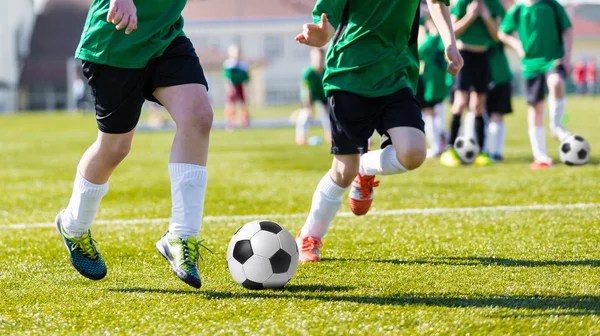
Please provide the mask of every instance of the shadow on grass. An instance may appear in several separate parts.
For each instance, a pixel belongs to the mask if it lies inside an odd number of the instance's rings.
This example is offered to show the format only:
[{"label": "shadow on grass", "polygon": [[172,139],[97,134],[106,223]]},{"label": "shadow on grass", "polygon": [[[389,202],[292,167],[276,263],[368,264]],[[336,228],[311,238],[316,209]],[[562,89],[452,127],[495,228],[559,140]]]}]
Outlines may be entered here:
[{"label": "shadow on grass", "polygon": [[[310,285],[288,285],[281,289],[270,289],[270,291],[285,293],[294,293],[307,292],[311,293],[330,292],[345,292],[353,289],[353,287],[345,286]],[[146,288],[136,287],[134,288],[109,288],[108,290],[112,292],[133,293],[148,293],[171,294],[201,294],[206,293],[200,290],[182,290],[168,289]]]},{"label": "shadow on grass", "polygon": [[589,266],[600,267],[600,260],[591,259],[581,260],[525,260],[504,258],[484,257],[442,257],[418,260],[369,259],[326,258],[322,260],[325,262],[346,261],[363,262],[388,263],[401,265],[420,264],[440,265],[463,266],[496,266],[519,267],[536,267],[559,266]]}]

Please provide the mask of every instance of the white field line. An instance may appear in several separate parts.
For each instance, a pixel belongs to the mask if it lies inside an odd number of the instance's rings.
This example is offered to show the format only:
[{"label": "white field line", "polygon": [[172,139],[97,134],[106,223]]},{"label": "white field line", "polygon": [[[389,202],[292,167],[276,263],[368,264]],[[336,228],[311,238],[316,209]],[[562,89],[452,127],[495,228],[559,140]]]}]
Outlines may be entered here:
[{"label": "white field line", "polygon": [[[433,214],[462,213],[485,212],[512,212],[535,211],[545,210],[550,211],[554,210],[575,209],[600,208],[600,203],[575,203],[573,204],[550,204],[528,205],[496,206],[467,207],[457,208],[424,208],[402,209],[375,211],[369,213],[367,217],[415,214],[422,214],[426,215]],[[263,219],[288,219],[305,218],[307,214],[303,213],[298,213],[294,214],[273,214],[251,215],[229,216],[205,216],[203,221],[208,222],[241,221],[247,221]],[[96,225],[126,225],[166,223],[170,218],[155,218],[153,219],[106,220],[99,220],[94,223]],[[54,227],[55,223],[48,222],[42,223],[0,224],[0,229],[13,229],[17,230],[21,229]],[[350,212],[342,212],[337,215],[340,217],[348,217],[355,216]]]}]

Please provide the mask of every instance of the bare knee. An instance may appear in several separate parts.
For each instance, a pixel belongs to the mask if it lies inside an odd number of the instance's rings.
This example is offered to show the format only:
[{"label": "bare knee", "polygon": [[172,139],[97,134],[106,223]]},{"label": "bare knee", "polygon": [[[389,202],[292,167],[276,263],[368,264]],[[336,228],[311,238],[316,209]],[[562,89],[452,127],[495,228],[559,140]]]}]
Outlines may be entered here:
[{"label": "bare knee", "polygon": [[341,156],[342,158],[338,156],[335,157],[330,173],[332,178],[336,184],[343,188],[346,188],[350,186],[357,175],[359,171],[360,161],[360,157],[357,155],[349,155],[345,156]]},{"label": "bare knee", "polygon": [[470,107],[473,112],[478,116],[482,115],[485,111],[486,105],[486,96],[482,94],[474,93],[473,94],[472,99],[469,101],[471,102]]},{"label": "bare knee", "polygon": [[459,114],[463,112],[467,107],[469,102],[468,93],[458,91],[455,92],[453,107],[452,105],[452,110],[453,114]]},{"label": "bare knee", "polygon": [[117,165],[125,159],[129,153],[131,148],[131,138],[124,138],[121,140],[114,140],[109,142],[105,141],[98,141],[99,151],[102,155],[103,160],[110,165],[115,166]]},{"label": "bare knee", "polygon": [[198,102],[196,103],[184,108],[186,110],[173,114],[179,116],[175,121],[179,130],[183,132],[192,132],[198,134],[208,135],[212,127],[213,121],[213,111],[211,106],[207,103]]},{"label": "bare knee", "polygon": [[398,161],[402,164],[402,166],[408,170],[413,170],[419,168],[423,164],[426,159],[426,148],[419,146],[413,146],[412,148],[404,149],[396,153]]}]

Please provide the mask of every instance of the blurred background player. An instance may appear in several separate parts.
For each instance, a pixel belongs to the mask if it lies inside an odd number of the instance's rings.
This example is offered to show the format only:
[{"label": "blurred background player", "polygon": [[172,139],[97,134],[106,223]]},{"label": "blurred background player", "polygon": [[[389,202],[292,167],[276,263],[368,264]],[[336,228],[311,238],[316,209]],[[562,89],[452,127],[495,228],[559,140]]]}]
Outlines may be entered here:
[{"label": "blurred background player", "polygon": [[223,71],[225,79],[226,93],[225,113],[226,123],[226,129],[230,131],[235,130],[236,120],[236,102],[240,104],[240,127],[245,128],[249,126],[249,112],[246,100],[246,85],[249,81],[249,66],[245,61],[241,60],[241,52],[239,46],[235,45],[231,45],[228,49],[228,59],[224,62]]},{"label": "blurred background player", "polygon": [[[500,21],[506,12],[499,0],[458,0],[452,10],[454,25],[454,30],[458,40],[458,46],[465,63],[465,67],[456,77],[454,85],[455,90],[452,111],[453,116],[451,124],[448,148],[441,156],[441,163],[448,167],[455,167],[460,165],[461,161],[452,147],[459,134],[462,114],[468,106],[475,114],[475,127],[476,139],[480,147],[484,148],[485,136],[485,127],[484,114],[486,107],[486,97],[490,80],[489,49],[497,38],[497,29]],[[482,166],[490,164],[492,160],[482,151],[475,160],[476,165]]]},{"label": "blurred background player", "polygon": [[331,126],[329,118],[329,112],[327,98],[324,91],[323,84],[323,78],[325,71],[325,53],[323,49],[319,48],[313,48],[310,53],[311,65],[304,70],[302,78],[301,97],[304,108],[298,111],[296,118],[296,143],[299,145],[305,145],[307,142],[307,135],[310,121],[314,115],[314,109],[320,115],[324,132],[325,142],[331,143]]},{"label": "blurred background player", "polygon": [[[405,173],[421,166],[426,157],[426,144],[422,115],[414,94],[419,75],[418,50],[417,46],[420,4],[419,0],[392,1],[386,0],[352,1],[344,0],[318,0],[313,13],[315,24],[305,24],[302,33],[295,38],[298,42],[315,47],[322,47],[334,38],[328,53],[324,85],[329,100],[332,125],[332,141],[331,152],[334,156],[332,167],[322,178],[313,195],[311,210],[303,227],[297,237],[301,262],[321,261],[317,251],[322,245],[321,240],[341,206],[344,193],[352,187],[349,197],[350,208],[355,215],[364,215],[369,211],[374,195],[373,189],[378,185],[374,175],[392,175]],[[446,56],[450,62],[447,70],[455,76],[462,66],[462,59],[457,48],[446,0],[429,5],[431,14],[446,47]],[[368,140],[376,129],[383,137],[381,149],[367,152]]]},{"label": "blurred background player", "polygon": [[586,92],[586,64],[585,59],[581,58],[579,61],[574,64],[572,71],[572,80],[575,85],[577,95],[584,95]]},{"label": "blurred background player", "polygon": [[588,94],[592,95],[596,95],[597,91],[597,85],[596,87],[597,77],[597,67],[596,65],[595,58],[591,57],[588,61],[586,65],[586,75],[585,75],[587,83],[587,90]]},{"label": "blurred background player", "polygon": [[423,43],[419,46],[419,57],[423,64],[423,70],[419,79],[419,84],[416,95],[421,107],[425,123],[425,133],[430,147],[427,152],[428,158],[440,155],[443,147],[444,117],[444,105],[443,101],[447,98],[449,92],[449,88],[446,83],[447,67],[447,62],[445,58],[443,41],[430,17],[426,17],[424,23],[426,38]]},{"label": "blurred background player", "polygon": [[[548,103],[549,107],[549,127],[553,137],[561,141],[571,134],[561,124],[565,109],[565,79],[569,71],[573,35],[569,18],[563,6],[554,0],[525,0],[524,2],[511,7],[503,20],[499,30],[499,38],[516,51],[522,59],[521,63],[523,76],[526,80],[526,99],[529,106],[528,113],[529,135],[534,158],[531,169],[536,170],[550,168],[553,163],[547,152],[545,130],[543,126],[544,111],[545,83],[549,91]],[[512,36],[513,32],[518,33],[518,37]]]}]

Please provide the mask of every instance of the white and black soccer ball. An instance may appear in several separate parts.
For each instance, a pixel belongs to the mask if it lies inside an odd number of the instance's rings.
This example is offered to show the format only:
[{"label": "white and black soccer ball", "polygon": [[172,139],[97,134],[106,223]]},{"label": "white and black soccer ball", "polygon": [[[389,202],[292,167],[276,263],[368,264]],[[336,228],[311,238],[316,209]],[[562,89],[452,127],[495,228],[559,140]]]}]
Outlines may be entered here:
[{"label": "white and black soccer ball", "polygon": [[227,252],[227,262],[229,270],[234,280],[246,288],[251,289],[281,288],[290,280],[297,270],[299,258],[298,248],[294,238],[290,232],[280,225],[271,221],[261,220],[247,223],[236,232],[230,241]]},{"label": "white and black soccer ball", "polygon": [[465,164],[472,164],[480,152],[480,148],[476,141],[472,138],[468,138],[463,136],[457,138],[454,144],[454,148],[457,154],[461,161]]},{"label": "white and black soccer ball", "polygon": [[559,152],[560,160],[567,165],[573,166],[586,164],[589,161],[591,150],[589,143],[582,137],[578,135],[571,135],[562,141],[559,147]]}]

